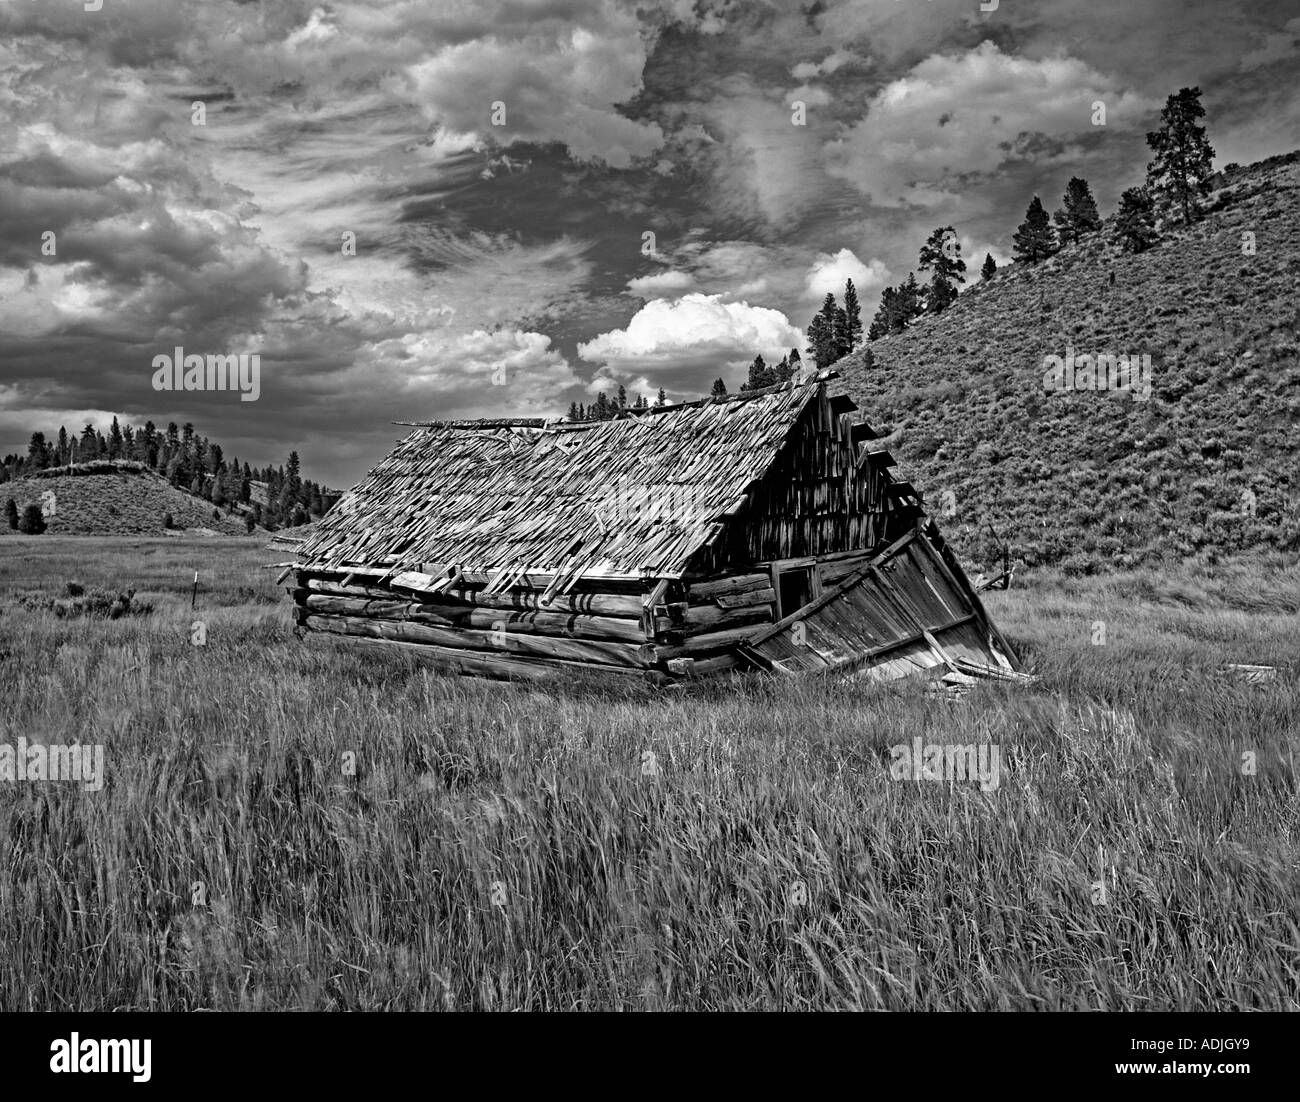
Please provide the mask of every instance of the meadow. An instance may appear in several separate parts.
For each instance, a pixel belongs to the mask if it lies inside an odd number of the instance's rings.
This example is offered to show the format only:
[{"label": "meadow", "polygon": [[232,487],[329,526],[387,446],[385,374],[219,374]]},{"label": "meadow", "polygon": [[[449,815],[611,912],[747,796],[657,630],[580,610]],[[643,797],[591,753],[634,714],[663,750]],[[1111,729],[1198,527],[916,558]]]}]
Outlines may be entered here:
[{"label": "meadow", "polygon": [[[156,1009],[828,1010],[1297,1009],[1300,1005],[1300,691],[1296,681],[1300,575],[1293,556],[1222,564],[1192,573],[1030,574],[985,603],[1038,681],[1031,687],[985,684],[956,699],[914,682],[887,685],[751,677],[662,689],[571,678],[530,686],[445,677],[400,654],[292,632],[287,600],[260,564],[283,556],[243,539],[0,537],[0,742],[103,743],[108,782],[96,793],[70,782],[0,782],[0,1011]],[[1002,759],[999,786],[892,779],[890,746],[995,743]],[[70,580],[86,588],[133,589],[150,611],[113,618],[56,614],[35,599],[62,597]],[[1220,672],[1224,662],[1276,665],[1273,679],[1251,684]],[[196,611],[190,609],[193,570],[201,571]]]}]

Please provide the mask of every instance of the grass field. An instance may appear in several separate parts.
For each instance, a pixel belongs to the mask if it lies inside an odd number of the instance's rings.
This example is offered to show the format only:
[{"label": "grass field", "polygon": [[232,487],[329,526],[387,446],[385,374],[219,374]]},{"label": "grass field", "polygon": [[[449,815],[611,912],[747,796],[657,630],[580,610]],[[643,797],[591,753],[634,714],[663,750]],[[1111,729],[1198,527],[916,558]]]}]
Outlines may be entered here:
[{"label": "grass field", "polygon": [[[746,679],[661,691],[568,680],[540,688],[440,677],[401,655],[292,636],[286,601],[259,564],[280,557],[241,540],[123,540],[0,537],[0,742],[103,743],[108,783],[96,793],[70,782],[0,782],[0,1010],[107,1009],[1296,1009],[1300,1004],[1300,802],[1295,759],[1300,722],[1296,635],[1300,576],[1293,561],[1219,567],[1196,576],[1029,577],[1024,588],[989,596],[989,610],[1041,682],[1029,688],[982,686],[958,701],[927,694],[925,686]],[[930,744],[995,743],[1002,763],[999,786],[891,779],[889,747],[919,738]],[[63,595],[66,582],[135,590],[153,612],[113,620],[61,616],[20,606],[22,594]],[[1225,661],[1278,665],[1274,681],[1247,685],[1216,672]],[[193,569],[202,571],[196,613],[189,610]],[[193,619],[206,623],[206,645],[191,644]]]}]

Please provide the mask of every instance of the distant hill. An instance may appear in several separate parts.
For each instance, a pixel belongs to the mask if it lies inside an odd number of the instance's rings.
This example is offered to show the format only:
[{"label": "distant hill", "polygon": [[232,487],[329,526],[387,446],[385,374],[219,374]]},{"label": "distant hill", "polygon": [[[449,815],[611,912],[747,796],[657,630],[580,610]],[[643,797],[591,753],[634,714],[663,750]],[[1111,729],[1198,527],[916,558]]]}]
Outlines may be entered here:
[{"label": "distant hill", "polygon": [[[152,470],[137,463],[108,460],[44,470],[35,475],[0,484],[0,504],[13,497],[20,515],[27,504],[42,504],[44,494],[54,494],[54,515],[44,509],[48,535],[87,535],[164,534],[164,518],[170,513],[175,529],[206,529],[225,535],[246,535],[245,517],[220,509],[216,519],[212,503],[176,488]],[[0,518],[0,534],[14,534]]]},{"label": "distant hill", "polygon": [[[945,313],[921,319],[905,332],[878,340],[835,364],[868,423],[892,435],[891,450],[958,547],[978,566],[993,563],[990,522],[1027,564],[1054,563],[1075,574],[1167,560],[1210,561],[1240,552],[1300,550],[1300,368],[1296,360],[1300,314],[1300,152],[1216,176],[1204,219],[1191,228],[1169,232],[1159,244],[1140,254],[1123,253],[1109,239],[1110,226],[1034,266],[1014,264],[968,289]],[[1153,374],[1150,400],[1106,392],[1046,392],[1044,357],[1074,354],[1150,354]]]}]

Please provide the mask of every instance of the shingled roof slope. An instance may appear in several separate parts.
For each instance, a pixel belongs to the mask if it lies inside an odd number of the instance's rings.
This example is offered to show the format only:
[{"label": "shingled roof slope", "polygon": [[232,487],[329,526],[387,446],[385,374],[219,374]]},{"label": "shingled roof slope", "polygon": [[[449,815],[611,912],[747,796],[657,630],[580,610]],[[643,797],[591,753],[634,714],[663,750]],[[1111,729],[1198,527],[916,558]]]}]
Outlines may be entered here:
[{"label": "shingled roof slope", "polygon": [[502,572],[609,578],[680,576],[692,554],[723,531],[725,515],[739,508],[747,488],[767,470],[796,421],[828,375],[750,395],[641,412],[607,421],[536,427],[537,422],[433,422],[415,429],[323,518],[295,556],[298,569],[328,570],[351,566],[441,573],[451,569],[502,576]]}]

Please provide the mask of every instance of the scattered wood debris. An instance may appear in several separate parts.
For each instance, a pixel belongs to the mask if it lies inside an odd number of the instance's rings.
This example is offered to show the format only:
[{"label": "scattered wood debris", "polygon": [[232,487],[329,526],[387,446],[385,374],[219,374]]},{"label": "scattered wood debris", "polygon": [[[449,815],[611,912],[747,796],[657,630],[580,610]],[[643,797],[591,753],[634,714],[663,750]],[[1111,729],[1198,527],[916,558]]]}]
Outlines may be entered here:
[{"label": "scattered wood debris", "polygon": [[1231,664],[1221,666],[1219,672],[1249,684],[1260,684],[1272,681],[1277,677],[1277,668],[1269,665]]}]

